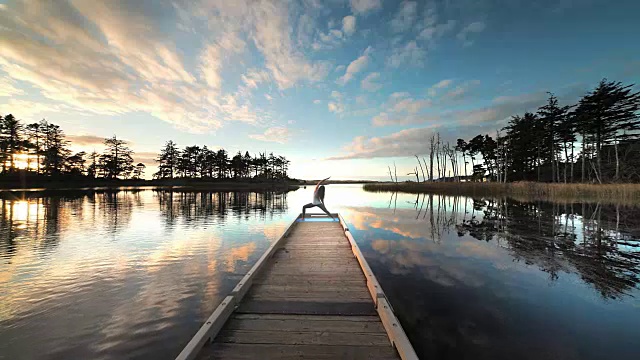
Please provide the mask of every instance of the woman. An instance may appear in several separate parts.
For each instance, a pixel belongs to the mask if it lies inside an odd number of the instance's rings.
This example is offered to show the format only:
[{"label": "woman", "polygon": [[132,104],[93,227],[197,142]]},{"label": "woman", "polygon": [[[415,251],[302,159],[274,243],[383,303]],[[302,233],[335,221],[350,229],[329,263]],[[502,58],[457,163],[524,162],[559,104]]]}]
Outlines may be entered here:
[{"label": "woman", "polygon": [[336,220],[326,208],[324,204],[325,186],[320,184],[329,179],[331,177],[328,177],[320,181],[319,181],[314,190],[313,198],[313,202],[308,204],[304,205],[302,211],[302,220],[305,216],[305,212],[307,208],[319,207],[330,217],[334,220]]}]

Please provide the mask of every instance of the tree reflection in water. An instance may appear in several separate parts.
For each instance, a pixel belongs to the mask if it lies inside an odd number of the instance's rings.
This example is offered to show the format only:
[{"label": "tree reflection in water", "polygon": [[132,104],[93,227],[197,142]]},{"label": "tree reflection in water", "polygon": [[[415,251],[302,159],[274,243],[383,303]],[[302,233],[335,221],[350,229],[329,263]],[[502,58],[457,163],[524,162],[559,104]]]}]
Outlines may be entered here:
[{"label": "tree reflection in water", "polygon": [[169,190],[153,190],[160,207],[160,211],[167,224],[173,224],[179,218],[187,222],[191,222],[211,216],[216,216],[223,222],[230,214],[234,218],[270,220],[274,217],[287,211],[287,193],[279,192],[196,192]]},{"label": "tree reflection in water", "polygon": [[509,249],[515,259],[538,267],[549,275],[551,280],[557,280],[560,272],[577,272],[583,280],[591,285],[605,298],[615,299],[628,293],[639,283],[640,263],[640,208],[622,208],[618,205],[582,204],[533,203],[521,202],[510,199],[474,199],[470,215],[466,210],[463,219],[456,227],[460,236],[467,234],[480,241],[497,241],[504,247]]}]

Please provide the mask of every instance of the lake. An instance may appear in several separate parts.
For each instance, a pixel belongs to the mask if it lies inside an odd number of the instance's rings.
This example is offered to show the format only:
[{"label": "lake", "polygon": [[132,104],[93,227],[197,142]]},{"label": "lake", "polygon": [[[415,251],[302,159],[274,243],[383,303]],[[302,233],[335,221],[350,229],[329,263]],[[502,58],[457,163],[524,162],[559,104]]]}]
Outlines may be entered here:
[{"label": "lake", "polygon": [[[359,185],[327,185],[327,208],[343,214],[421,359],[636,359],[640,353],[640,208],[592,203],[557,204],[499,199],[364,192]],[[173,359],[223,298],[300,211],[302,205],[311,201],[312,186],[287,193],[228,193],[173,191],[146,189],[113,191],[64,191],[28,194],[0,192],[0,359]]]}]

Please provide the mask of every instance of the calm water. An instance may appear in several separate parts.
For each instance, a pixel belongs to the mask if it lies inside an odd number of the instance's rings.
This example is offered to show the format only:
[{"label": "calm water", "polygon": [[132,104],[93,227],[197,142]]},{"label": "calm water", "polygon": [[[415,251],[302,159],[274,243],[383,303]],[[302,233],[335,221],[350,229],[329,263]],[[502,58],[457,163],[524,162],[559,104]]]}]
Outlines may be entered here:
[{"label": "calm water", "polygon": [[[640,355],[640,208],[595,204],[571,204],[527,203],[504,200],[377,193],[366,193],[357,186],[327,186],[327,207],[343,214],[421,357],[435,359],[635,359]],[[173,359],[220,301],[311,198],[312,187],[284,194],[167,192],[150,190],[109,192],[66,192],[17,198],[13,194],[0,193],[0,358],[5,359],[124,359]]]}]

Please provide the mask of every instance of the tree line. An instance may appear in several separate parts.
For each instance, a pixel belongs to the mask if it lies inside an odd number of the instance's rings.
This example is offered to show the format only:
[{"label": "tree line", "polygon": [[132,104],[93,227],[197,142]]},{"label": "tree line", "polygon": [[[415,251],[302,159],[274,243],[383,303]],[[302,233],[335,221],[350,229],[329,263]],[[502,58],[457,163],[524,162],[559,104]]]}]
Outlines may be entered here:
[{"label": "tree line", "polygon": [[174,141],[168,141],[161,150],[156,160],[158,164],[158,171],[152,176],[157,179],[188,178],[245,179],[250,178],[275,179],[288,179],[288,170],[291,162],[283,156],[263,153],[253,156],[247,151],[243,154],[239,150],[233,157],[229,157],[229,153],[223,149],[213,150],[205,146],[187,146],[181,151]]},{"label": "tree line", "polygon": [[[638,182],[640,178],[640,92],[633,92],[634,84],[625,85],[620,82],[603,79],[596,87],[581,98],[577,104],[561,105],[554,94],[550,92],[546,103],[534,112],[527,112],[521,115],[513,115],[506,126],[496,131],[495,138],[488,134],[480,134],[468,140],[458,139],[455,145],[443,142],[438,133],[432,136],[428,145],[429,162],[416,156],[419,165],[410,174],[420,181],[419,174],[422,173],[423,181],[446,180],[495,181],[500,182],[517,181],[570,182]],[[471,173],[466,168],[471,163]]]},{"label": "tree line", "polygon": [[[104,139],[105,150],[101,153],[93,152],[88,154],[84,151],[73,153],[69,148],[71,144],[66,138],[63,130],[58,126],[45,120],[25,125],[12,114],[0,117],[0,159],[3,175],[13,174],[20,170],[45,175],[82,175],[94,178],[105,178],[109,179],[124,178],[131,178],[138,179],[143,176],[145,165],[141,163],[134,164],[133,157],[134,152],[128,147],[126,142],[119,139],[115,136]],[[24,163],[20,167],[19,162]]]}]

